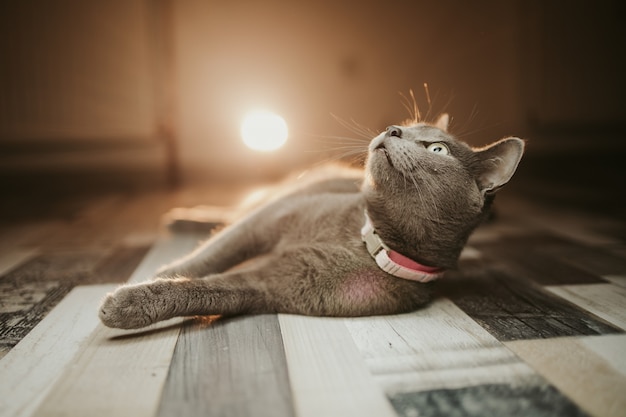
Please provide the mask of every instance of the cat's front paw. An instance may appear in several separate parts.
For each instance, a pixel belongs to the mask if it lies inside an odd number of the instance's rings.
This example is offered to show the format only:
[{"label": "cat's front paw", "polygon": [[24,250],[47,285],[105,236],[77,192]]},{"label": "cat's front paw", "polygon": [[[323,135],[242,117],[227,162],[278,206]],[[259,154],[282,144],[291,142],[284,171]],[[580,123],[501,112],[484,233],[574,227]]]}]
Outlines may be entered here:
[{"label": "cat's front paw", "polygon": [[128,286],[119,288],[115,291],[107,295],[100,306],[99,315],[100,320],[108,327],[126,329],[135,329],[144,327],[157,321],[155,313],[151,315],[149,306],[150,302],[149,291],[145,288],[141,286]]}]

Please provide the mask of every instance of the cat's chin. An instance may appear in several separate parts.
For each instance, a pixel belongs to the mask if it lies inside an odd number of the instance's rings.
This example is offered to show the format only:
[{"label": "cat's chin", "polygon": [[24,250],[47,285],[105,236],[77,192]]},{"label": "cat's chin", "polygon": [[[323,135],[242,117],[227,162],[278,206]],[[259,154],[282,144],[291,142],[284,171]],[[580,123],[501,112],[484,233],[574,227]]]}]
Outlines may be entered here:
[{"label": "cat's chin", "polygon": [[384,149],[381,149],[381,150],[386,158],[389,165],[394,166],[394,165],[388,150]]},{"label": "cat's chin", "polygon": [[390,166],[395,168],[389,152],[384,146],[379,146],[372,152],[372,156],[375,157],[384,157]]}]

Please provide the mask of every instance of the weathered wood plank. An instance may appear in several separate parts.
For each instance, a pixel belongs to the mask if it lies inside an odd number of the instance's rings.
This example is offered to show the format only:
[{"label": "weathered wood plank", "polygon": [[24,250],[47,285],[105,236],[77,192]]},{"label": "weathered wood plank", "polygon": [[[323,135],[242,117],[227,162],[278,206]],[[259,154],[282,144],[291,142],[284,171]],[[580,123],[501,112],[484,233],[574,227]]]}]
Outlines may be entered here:
[{"label": "weathered wood plank", "polygon": [[583,245],[563,244],[557,245],[546,245],[541,248],[542,251],[558,259],[599,276],[608,275],[615,275],[626,274],[626,259],[600,247],[594,247]]},{"label": "weathered wood plank", "polygon": [[296,414],[300,417],[331,417],[335,416],[348,417],[383,417],[396,415],[381,389],[370,374],[344,323],[344,319],[310,317],[287,315],[278,315],[283,337]]},{"label": "weathered wood plank", "polygon": [[348,319],[347,325],[355,341],[376,379],[386,391],[399,416],[438,416],[443,415],[482,416],[517,415],[530,417],[545,416],[573,417],[587,415],[548,383],[523,361],[448,300],[437,300],[426,308],[411,314],[370,318]]},{"label": "weathered wood plank", "polygon": [[391,401],[400,417],[436,417],[443,416],[488,417],[512,416],[521,417],[588,417],[588,415],[569,399],[552,386],[539,380],[518,384],[489,384],[453,389],[446,389],[409,393],[401,393],[392,397]]},{"label": "weathered wood plank", "polygon": [[[111,329],[98,325],[74,360],[72,364],[54,386],[37,411],[38,415],[55,416],[100,416],[125,415],[153,417],[157,409],[159,398],[166,376],[180,329],[180,319],[174,319],[147,328],[137,332],[130,332]],[[139,282],[151,277],[156,269],[164,263],[190,251],[197,243],[198,235],[180,235],[158,242],[152,249],[131,277],[130,282]],[[94,306],[93,312],[95,316],[97,306]]]},{"label": "weathered wood plank", "polygon": [[114,287],[110,285],[99,286],[75,287],[45,318],[0,361],[0,415],[14,417],[31,415],[72,360],[82,344],[91,333],[98,323],[95,307],[103,296]]},{"label": "weathered wood plank", "polygon": [[0,251],[0,277],[6,273],[12,270],[20,265],[26,261],[33,258],[38,252],[37,250],[32,248],[30,249],[24,248],[26,249],[9,249],[4,251]]},{"label": "weathered wood plank", "polygon": [[12,282],[18,285],[23,283],[42,282],[56,282],[80,284],[89,284],[91,276],[96,265],[111,252],[107,249],[100,249],[96,250],[92,249],[75,248],[55,251],[47,251],[38,255],[5,274],[3,278],[3,282]]},{"label": "weathered wood plank", "polygon": [[607,334],[620,332],[621,330],[551,293],[540,286],[530,281],[484,266],[449,274],[435,285],[439,296],[448,297],[465,312],[499,340],[504,341],[571,336]]},{"label": "weathered wood plank", "polygon": [[553,252],[558,248],[567,248],[572,251],[580,250],[581,245],[550,235],[538,233],[533,235],[508,238],[500,241],[482,245],[479,248],[491,264],[499,264],[513,274],[533,281],[542,285],[555,285],[605,283],[599,273],[595,273],[570,262],[552,253],[549,249]]},{"label": "weathered wood plank", "polygon": [[180,329],[180,319],[174,319],[147,328],[143,331],[130,334],[107,328],[100,324],[96,328],[75,358],[73,362],[53,387],[37,411],[35,415],[56,416],[99,416],[126,415],[151,417],[155,414],[162,388]]},{"label": "weathered wood plank", "polygon": [[13,225],[2,225],[0,229],[0,251],[11,250],[17,248],[25,247],[40,248],[42,241],[52,235],[62,232],[68,226],[65,222],[58,220],[44,220],[39,219],[26,223],[20,223]]},{"label": "weathered wood plank", "polygon": [[556,235],[592,246],[610,245],[621,242],[619,238],[610,235],[606,230],[621,230],[621,225],[618,221],[605,217],[599,217],[593,214],[587,215],[581,212],[576,212],[563,206],[557,208],[539,204],[526,198],[516,199],[514,209],[519,213],[523,213],[523,223],[532,228],[551,232]]},{"label": "weathered wood plank", "polygon": [[[519,341],[507,342],[507,346],[562,392],[593,416],[622,417],[626,408],[626,376],[623,363],[623,353],[626,349],[626,335],[615,335],[613,336],[599,336],[588,338],[561,338],[545,340]],[[617,353],[620,362],[621,369],[616,369],[613,364]],[[612,345],[611,349],[596,347]],[[587,340],[593,341],[588,344]]]},{"label": "weathered wood plank", "polygon": [[595,284],[593,285],[583,285],[565,286],[547,287],[548,290],[557,295],[600,317],[626,331],[626,288],[610,284]]},{"label": "weathered wood plank", "polygon": [[198,246],[199,242],[206,238],[206,235],[202,233],[198,234],[194,233],[181,234],[171,235],[156,243],[129,279],[127,283],[137,283],[145,281],[153,277],[156,270],[176,259],[189,253]]},{"label": "weathered wood plank", "polygon": [[133,272],[145,257],[150,248],[150,245],[143,245],[141,246],[124,246],[116,247],[112,253],[95,266],[91,281],[93,283],[121,283],[127,281]]},{"label": "weathered wood plank", "polygon": [[595,353],[597,355],[605,360],[611,367],[624,376],[626,376],[626,355],[623,354],[626,352],[626,335],[605,335],[607,336],[593,337],[586,337],[578,338],[578,342]]},{"label": "weathered wood plank", "polygon": [[163,214],[168,211],[173,203],[171,194],[160,191],[144,192],[138,195],[134,195],[130,198],[125,199],[118,209],[112,216],[101,223],[96,235],[101,240],[108,240],[117,241],[130,235],[145,234],[150,234],[159,228]]},{"label": "weathered wood plank", "polygon": [[9,350],[14,346],[36,326],[72,289],[73,285],[56,282],[45,282],[24,283],[17,285],[13,283],[0,283],[0,347],[4,350]]},{"label": "weathered wood plank", "polygon": [[0,281],[0,349],[5,351],[11,348],[39,323],[42,318],[76,285],[97,284],[125,281],[140,262],[148,248],[119,247],[111,249],[89,249],[79,248],[71,250],[46,251],[30,258],[5,274]]},{"label": "weathered wood plank", "polygon": [[348,319],[345,323],[370,370],[387,394],[393,397],[400,393],[446,389],[501,383],[517,383],[534,375],[534,372],[484,329],[448,300],[440,299],[425,308],[410,314],[364,318]]},{"label": "weathered wood plank", "polygon": [[623,288],[626,288],[626,274],[622,274],[624,275],[604,275],[603,278],[608,281],[614,284]]},{"label": "weathered wood plank", "polygon": [[105,193],[102,195],[94,195],[84,199],[68,200],[68,206],[63,209],[64,215],[65,227],[59,229],[57,233],[47,235],[41,240],[40,244],[45,247],[49,248],[62,247],[77,247],[82,248],[106,245],[114,242],[101,242],[102,233],[101,228],[109,223],[110,219],[116,215],[123,201],[123,195],[119,193]]},{"label": "weathered wood plank", "polygon": [[201,319],[184,327],[178,341],[162,396],[158,414],[163,417],[177,415],[192,416],[227,416],[290,417],[294,415],[290,392],[285,355],[277,315],[261,315],[213,321]]}]

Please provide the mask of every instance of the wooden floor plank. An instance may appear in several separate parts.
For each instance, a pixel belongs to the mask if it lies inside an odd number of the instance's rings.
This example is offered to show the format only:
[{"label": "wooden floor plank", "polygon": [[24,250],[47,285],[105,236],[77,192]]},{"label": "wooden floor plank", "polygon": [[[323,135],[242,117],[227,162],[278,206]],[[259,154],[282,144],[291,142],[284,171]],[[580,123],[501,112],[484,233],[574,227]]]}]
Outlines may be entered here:
[{"label": "wooden floor plank", "polygon": [[124,197],[119,193],[104,193],[106,194],[91,197],[76,201],[68,207],[63,210],[66,227],[61,228],[58,233],[50,234],[41,240],[41,245],[52,248],[57,247],[77,247],[100,246],[107,243],[114,243],[101,240],[102,234],[101,228],[106,226],[111,218],[117,213]]},{"label": "wooden floor plank", "polygon": [[478,417],[508,415],[516,415],[526,417],[584,417],[585,413],[512,352],[448,300],[437,300],[426,308],[410,314],[380,317],[349,319],[347,325],[377,382],[384,388],[398,415],[404,417],[453,415]]},{"label": "wooden floor plank", "polygon": [[26,248],[24,249],[11,249],[0,251],[0,276],[12,270],[26,261],[33,258],[34,256],[38,254],[38,250],[31,248]]},{"label": "wooden floor plank", "polygon": [[626,274],[626,258],[617,255],[608,250],[601,247],[593,247],[584,245],[564,244],[558,245],[544,245],[541,250],[561,260],[586,270],[598,276]]},{"label": "wooden floor plank", "polygon": [[619,275],[604,275],[603,278],[608,281],[623,288],[626,288],[626,274],[621,274]]},{"label": "wooden floor plank", "polygon": [[398,417],[439,417],[444,416],[467,417],[500,417],[504,416],[527,417],[590,417],[585,412],[553,386],[545,382],[542,377],[535,381],[528,381],[523,384],[488,384],[452,389],[444,389],[411,393],[403,393],[395,395],[391,400],[398,413]]},{"label": "wooden floor plank", "polygon": [[0,350],[7,351],[11,349],[29,333],[71,290],[76,284],[56,281],[19,282],[3,280],[0,284]]},{"label": "wooden floor plank", "polygon": [[[166,376],[180,329],[180,319],[174,319],[134,332],[111,329],[98,325],[74,360],[72,364],[54,386],[37,411],[37,415],[54,416],[92,416],[131,415],[137,417],[153,417],[157,409],[159,398]],[[198,235],[178,235],[159,242],[155,245],[133,274],[129,282],[141,282],[151,277],[162,264],[186,253],[197,245]],[[93,306],[94,316],[98,306]]]},{"label": "wooden floor plank", "polygon": [[577,241],[592,246],[612,245],[620,242],[619,238],[614,237],[602,231],[621,228],[621,223],[612,219],[599,217],[594,215],[586,215],[580,212],[576,212],[566,207],[561,206],[557,208],[544,205],[526,198],[515,199],[514,208],[517,212],[524,213],[523,223],[534,229],[545,230],[573,241]]},{"label": "wooden floor plank", "polygon": [[91,282],[95,281],[103,283],[122,283],[128,280],[134,271],[145,257],[151,245],[131,246],[124,245],[115,248],[112,253],[95,266]]},{"label": "wooden floor plank", "polygon": [[519,274],[541,285],[591,284],[604,282],[601,276],[587,271],[553,256],[541,253],[541,250],[527,250],[521,253],[517,253],[516,256],[509,257],[507,261],[513,265],[513,269]]},{"label": "wooden floor plank", "polygon": [[0,356],[18,343],[76,285],[86,285],[112,283],[121,283],[127,280],[144,256],[149,247],[134,247],[121,246],[109,248],[102,248],[98,250],[78,248],[73,250],[66,248],[52,252],[48,250],[44,253],[35,252],[34,256],[21,263],[7,272],[0,281]]},{"label": "wooden floor plank", "polygon": [[369,416],[376,417],[397,416],[384,394],[369,372],[342,319],[309,317],[290,315],[278,315],[283,338],[296,413],[298,417],[365,417]]},{"label": "wooden floor plank", "polygon": [[28,222],[13,224],[4,224],[0,223],[0,252],[4,252],[14,250],[17,248],[32,248],[37,249],[41,252],[45,251],[46,247],[43,247],[41,243],[53,235],[61,233],[68,227],[67,222],[62,220],[54,219],[50,220],[46,219],[39,219]]},{"label": "wooden floor plank", "polygon": [[562,286],[546,287],[549,291],[573,303],[615,325],[626,331],[626,288],[621,287],[611,284],[595,284],[593,285],[582,285]]},{"label": "wooden floor plank", "polygon": [[484,329],[448,300],[440,299],[425,308],[410,314],[365,318],[349,319],[346,324],[369,368],[387,394],[393,397],[400,393],[455,388],[497,383],[519,383],[522,379],[533,376],[534,372]]},{"label": "wooden floor plank", "polygon": [[100,225],[98,236],[101,239],[119,240],[134,235],[150,234],[159,229],[163,214],[168,211],[173,203],[171,193],[160,191],[147,191],[130,198],[126,198],[115,213],[108,219]]},{"label": "wooden floor plank", "polygon": [[496,269],[491,269],[488,264],[475,268],[451,273],[435,284],[439,296],[448,298],[499,340],[504,341],[571,336],[579,336],[618,333],[620,329],[575,306],[550,292],[544,288],[520,276]]},{"label": "wooden floor plank", "polygon": [[601,357],[615,370],[625,376],[626,376],[626,355],[624,354],[626,351],[626,335],[605,335],[607,336],[595,337],[589,337],[579,338],[578,341],[587,348],[591,350],[596,354]]},{"label": "wooden floor plank", "polygon": [[206,235],[202,233],[180,233],[182,234],[171,235],[156,243],[154,247],[150,250],[144,259],[134,272],[127,283],[138,283],[152,278],[156,270],[172,261],[189,253],[198,246],[199,242],[206,238]]},{"label": "wooden floor plank", "polygon": [[7,282],[14,282],[18,284],[24,283],[41,282],[57,282],[67,284],[91,284],[90,280],[95,267],[99,263],[110,254],[110,248],[101,248],[97,250],[92,248],[85,249],[81,248],[76,248],[72,249],[64,248],[64,249],[42,253],[19,266],[6,274],[3,280]]},{"label": "wooden floor plank", "polygon": [[202,416],[231,416],[292,417],[294,413],[290,391],[285,355],[277,315],[260,315],[219,320],[214,323],[207,319],[200,319],[184,327],[178,341],[162,396],[158,416],[182,415],[187,417]]},{"label": "wooden floor plank", "polygon": [[98,323],[95,307],[104,295],[114,287],[110,285],[97,286],[76,287],[31,332],[0,361],[0,416],[30,416],[72,360],[82,344],[89,336]]},{"label": "wooden floor plank", "polygon": [[181,319],[174,319],[150,327],[143,331],[132,334],[122,334],[118,331],[98,325],[72,363],[54,386],[37,411],[35,415],[56,416],[101,416],[124,415],[143,417],[153,417],[156,411],[160,395],[179,332]]},{"label": "wooden floor plank", "polygon": [[592,284],[605,282],[602,278],[600,273],[590,268],[585,268],[570,262],[562,256],[560,252],[568,252],[575,253],[586,248],[581,244],[568,241],[558,237],[547,234],[537,233],[533,235],[513,237],[481,245],[479,247],[489,260],[494,264],[499,264],[516,275],[521,276],[542,285]]},{"label": "wooden floor plank", "polygon": [[[613,344],[611,352],[620,352],[621,357],[626,349],[626,335],[614,335],[610,336],[598,336],[590,338],[560,338],[544,340],[515,341],[506,343],[509,348],[529,364],[562,392],[593,416],[616,417],[622,417],[626,408],[626,376],[623,369],[616,369],[612,362],[611,355],[593,348],[593,344],[602,345]],[[584,341],[593,340],[590,345]]]}]

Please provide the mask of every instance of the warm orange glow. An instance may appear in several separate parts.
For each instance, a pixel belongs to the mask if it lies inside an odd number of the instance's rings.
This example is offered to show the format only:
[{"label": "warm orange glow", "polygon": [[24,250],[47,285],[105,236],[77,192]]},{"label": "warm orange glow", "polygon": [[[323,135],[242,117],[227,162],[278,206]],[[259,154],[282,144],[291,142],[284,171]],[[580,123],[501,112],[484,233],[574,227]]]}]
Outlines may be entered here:
[{"label": "warm orange glow", "polygon": [[241,135],[244,142],[249,148],[259,151],[273,151],[278,149],[286,143],[288,135],[288,129],[285,120],[281,117],[271,112],[262,110],[257,110],[247,114],[244,119],[241,126]]}]

